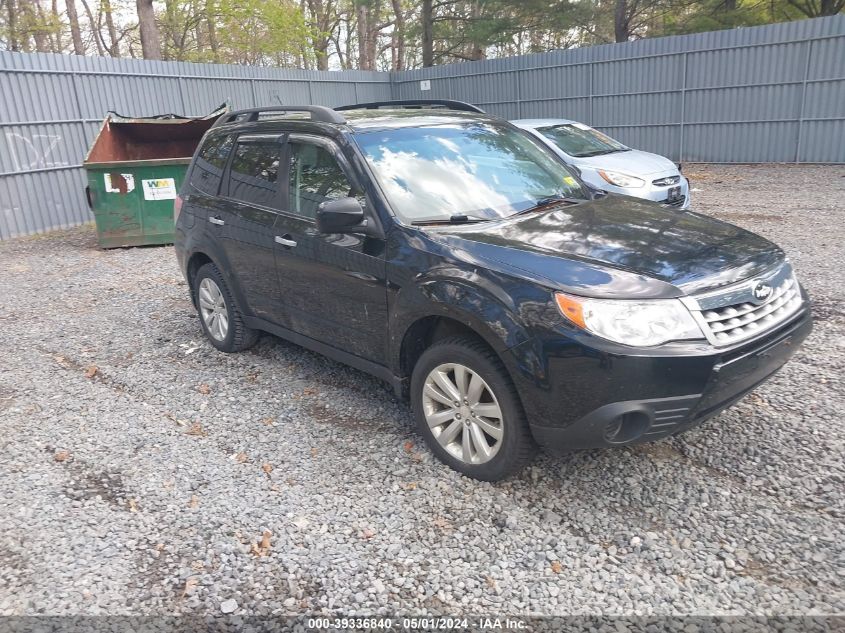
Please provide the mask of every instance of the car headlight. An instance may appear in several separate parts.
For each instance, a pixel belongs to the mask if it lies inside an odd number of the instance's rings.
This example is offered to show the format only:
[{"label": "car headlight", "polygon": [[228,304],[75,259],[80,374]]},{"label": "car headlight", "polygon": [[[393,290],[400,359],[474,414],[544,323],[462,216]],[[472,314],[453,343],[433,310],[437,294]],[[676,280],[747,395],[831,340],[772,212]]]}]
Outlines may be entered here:
[{"label": "car headlight", "polygon": [[641,347],[658,345],[669,341],[704,338],[702,331],[686,307],[678,299],[660,300],[612,300],[585,298],[555,292],[556,302],[561,313],[574,324],[595,335],[622,344]]},{"label": "car headlight", "polygon": [[607,182],[616,186],[626,188],[636,188],[641,187],[646,183],[643,179],[617,172],[612,171],[598,170],[598,174]]}]

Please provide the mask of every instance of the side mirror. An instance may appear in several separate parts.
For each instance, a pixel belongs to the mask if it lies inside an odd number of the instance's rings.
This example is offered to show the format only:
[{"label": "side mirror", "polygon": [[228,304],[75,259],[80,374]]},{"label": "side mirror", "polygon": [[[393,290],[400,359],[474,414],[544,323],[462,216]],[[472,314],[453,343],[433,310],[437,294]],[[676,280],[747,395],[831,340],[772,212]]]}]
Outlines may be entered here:
[{"label": "side mirror", "polygon": [[317,208],[316,221],[318,230],[323,233],[345,233],[362,232],[367,226],[363,208],[356,198],[349,197],[322,202]]}]

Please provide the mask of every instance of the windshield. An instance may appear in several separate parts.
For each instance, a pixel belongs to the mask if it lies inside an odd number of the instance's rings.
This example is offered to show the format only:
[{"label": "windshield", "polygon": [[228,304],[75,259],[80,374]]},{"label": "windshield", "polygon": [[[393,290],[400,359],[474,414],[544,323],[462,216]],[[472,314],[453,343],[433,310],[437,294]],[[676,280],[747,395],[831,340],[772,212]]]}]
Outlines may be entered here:
[{"label": "windshield", "polygon": [[465,216],[476,219],[489,219],[505,217],[535,206],[538,201],[552,197],[584,198],[585,194],[576,180],[549,152],[519,130],[500,124],[473,121],[359,133],[355,138],[397,216],[405,223],[442,220],[447,221],[454,216]]},{"label": "windshield", "polygon": [[627,147],[602,133],[588,126],[578,123],[542,127],[537,129],[541,134],[552,141],[567,154],[574,157],[588,157],[628,150]]}]

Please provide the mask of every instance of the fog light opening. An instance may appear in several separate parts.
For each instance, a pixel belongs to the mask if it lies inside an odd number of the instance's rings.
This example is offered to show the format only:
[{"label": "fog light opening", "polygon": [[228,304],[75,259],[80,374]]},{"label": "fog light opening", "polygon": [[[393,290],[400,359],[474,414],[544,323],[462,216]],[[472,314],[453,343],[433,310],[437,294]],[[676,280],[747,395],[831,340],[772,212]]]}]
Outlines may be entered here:
[{"label": "fog light opening", "polygon": [[635,411],[616,416],[605,428],[604,433],[604,437],[607,442],[614,444],[624,444],[635,440],[641,436],[648,428],[650,424],[650,419],[648,415],[642,412]]}]

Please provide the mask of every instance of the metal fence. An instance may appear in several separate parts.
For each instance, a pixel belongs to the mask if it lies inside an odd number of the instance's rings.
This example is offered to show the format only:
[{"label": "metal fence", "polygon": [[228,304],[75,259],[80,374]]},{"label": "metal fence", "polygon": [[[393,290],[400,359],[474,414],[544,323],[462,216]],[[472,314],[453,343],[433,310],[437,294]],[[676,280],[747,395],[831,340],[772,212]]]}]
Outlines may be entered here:
[{"label": "metal fence", "polygon": [[845,163],[845,14],[834,17],[749,28],[638,41],[511,58],[443,66],[394,74],[393,93],[396,98],[437,97],[466,100],[504,118],[571,118],[593,126],[631,146],[663,154],[675,160],[719,163],[780,162]]},{"label": "metal fence", "polygon": [[333,106],[352,102],[421,97],[462,99],[505,118],[568,117],[593,125],[628,144],[685,161],[720,162],[800,162],[845,163],[845,15],[776,25],[664,38],[393,73],[301,71],[247,67],[0,52],[0,240],[76,224],[90,219],[83,193],[85,179],[80,164],[107,111],[137,116],[170,112],[200,115],[225,101],[235,106],[311,103]]}]

